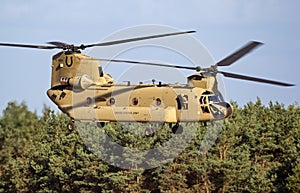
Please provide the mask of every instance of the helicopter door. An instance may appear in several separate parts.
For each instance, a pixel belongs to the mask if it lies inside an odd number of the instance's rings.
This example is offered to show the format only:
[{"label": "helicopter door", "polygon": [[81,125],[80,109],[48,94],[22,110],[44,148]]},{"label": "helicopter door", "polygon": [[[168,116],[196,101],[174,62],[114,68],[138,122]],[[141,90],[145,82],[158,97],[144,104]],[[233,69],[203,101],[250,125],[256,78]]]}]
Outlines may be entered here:
[{"label": "helicopter door", "polygon": [[188,110],[188,95],[178,95],[176,99],[177,103],[177,109],[180,110]]}]

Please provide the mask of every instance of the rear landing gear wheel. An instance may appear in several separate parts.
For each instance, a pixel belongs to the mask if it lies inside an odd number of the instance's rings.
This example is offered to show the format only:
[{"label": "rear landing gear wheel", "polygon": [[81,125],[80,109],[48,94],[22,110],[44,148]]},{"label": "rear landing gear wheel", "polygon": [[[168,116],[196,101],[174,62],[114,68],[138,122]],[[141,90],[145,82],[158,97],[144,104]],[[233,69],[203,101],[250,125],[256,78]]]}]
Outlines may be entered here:
[{"label": "rear landing gear wheel", "polygon": [[75,121],[72,119],[71,119],[68,124],[67,127],[69,131],[73,131],[75,128]]},{"label": "rear landing gear wheel", "polygon": [[145,132],[145,136],[148,137],[153,137],[156,133],[155,129],[151,128],[146,128]]}]

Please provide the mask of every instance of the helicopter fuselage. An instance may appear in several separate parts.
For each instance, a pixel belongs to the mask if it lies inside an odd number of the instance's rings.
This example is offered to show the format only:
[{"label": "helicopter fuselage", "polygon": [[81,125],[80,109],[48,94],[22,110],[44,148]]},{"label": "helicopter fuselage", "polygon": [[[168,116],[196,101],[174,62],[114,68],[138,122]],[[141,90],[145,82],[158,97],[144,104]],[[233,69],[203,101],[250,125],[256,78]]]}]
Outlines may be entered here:
[{"label": "helicopter fuselage", "polygon": [[108,73],[104,73],[99,61],[80,53],[65,52],[61,52],[53,56],[52,65],[52,75],[51,88],[47,91],[47,95],[58,107],[61,111],[65,113],[73,120],[78,120],[104,122],[162,122],[167,123],[190,122],[204,122],[227,118],[232,112],[232,108],[229,103],[224,102],[222,96],[217,90],[216,81],[216,77],[205,77],[198,73],[198,74],[188,77],[188,84],[138,84],[134,85],[126,84],[114,84],[114,81]]},{"label": "helicopter fuselage", "polygon": [[66,114],[73,119],[78,120],[104,122],[162,122],[167,123],[190,122],[205,122],[215,120],[224,119],[232,113],[232,107],[227,103],[221,100],[221,96],[217,95],[210,91],[200,88],[191,87],[187,85],[158,85],[150,84],[124,85],[113,84],[102,86],[91,86],[87,89],[83,90],[75,90],[71,87],[50,88],[47,93],[50,99]]}]

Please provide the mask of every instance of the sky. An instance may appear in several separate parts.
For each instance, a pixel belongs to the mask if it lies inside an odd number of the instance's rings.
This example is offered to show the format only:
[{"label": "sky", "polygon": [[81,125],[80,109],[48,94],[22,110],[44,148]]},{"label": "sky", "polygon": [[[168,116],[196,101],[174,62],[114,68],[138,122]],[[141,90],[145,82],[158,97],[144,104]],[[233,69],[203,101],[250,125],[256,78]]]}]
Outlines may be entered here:
[{"label": "sky", "polygon": [[[300,69],[298,61],[300,48],[300,15],[299,11],[300,1],[294,0],[287,1],[275,0],[253,0],[249,1],[241,0],[229,0],[225,1],[217,0],[204,1],[200,0],[166,0],[162,1],[156,0],[128,0],[124,1],[110,0],[105,1],[93,0],[67,0],[63,1],[55,0],[48,1],[32,0],[2,0],[0,8],[0,42],[39,44],[55,40],[76,44],[101,42],[116,32],[126,28],[151,24],[171,27],[180,30],[194,30],[198,32],[190,36],[200,42],[209,52],[215,63],[251,40],[261,41],[265,44],[229,67],[224,67],[220,70],[288,82],[297,85],[293,87],[282,87],[257,83],[235,80],[227,78],[222,78],[227,100],[237,101],[241,107],[251,101],[256,101],[258,96],[266,106],[271,101],[278,101],[286,106],[290,104],[298,104],[300,100],[299,90],[300,80],[298,76]],[[0,47],[1,68],[0,75],[0,111],[5,109],[9,101],[25,102],[30,110],[41,112],[45,105],[57,110],[56,106],[51,103],[46,94],[50,86],[51,74],[51,57],[60,50],[46,50]],[[149,56],[157,57],[157,51],[145,48],[144,52],[136,57],[131,53],[131,60],[149,60]],[[165,53],[164,57],[151,59],[154,61],[161,60],[172,63],[176,63],[175,58]],[[108,69],[113,76],[118,67]],[[88,50],[83,53],[88,54],[92,50]],[[185,61],[178,59],[178,64]]]}]

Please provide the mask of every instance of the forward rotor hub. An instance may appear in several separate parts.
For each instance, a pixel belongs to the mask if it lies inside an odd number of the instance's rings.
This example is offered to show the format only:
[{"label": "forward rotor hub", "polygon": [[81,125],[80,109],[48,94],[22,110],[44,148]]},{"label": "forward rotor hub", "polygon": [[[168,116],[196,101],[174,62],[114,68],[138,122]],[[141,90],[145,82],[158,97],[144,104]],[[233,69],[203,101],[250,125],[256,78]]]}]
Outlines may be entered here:
[{"label": "forward rotor hub", "polygon": [[216,74],[217,74],[218,70],[216,65],[213,65],[208,68],[204,68],[200,70],[207,73]]}]

